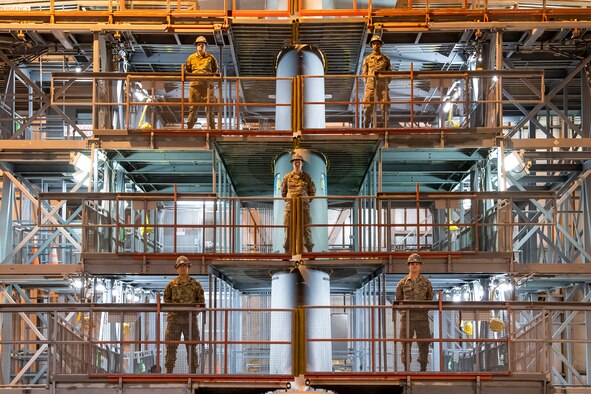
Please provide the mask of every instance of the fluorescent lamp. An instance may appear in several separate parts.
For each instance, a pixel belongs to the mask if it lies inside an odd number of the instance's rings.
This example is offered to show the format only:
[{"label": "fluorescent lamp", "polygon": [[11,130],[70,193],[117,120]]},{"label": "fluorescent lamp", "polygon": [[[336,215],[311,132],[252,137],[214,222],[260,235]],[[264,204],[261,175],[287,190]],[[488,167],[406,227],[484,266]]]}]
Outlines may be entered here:
[{"label": "fluorescent lamp", "polygon": [[498,290],[501,292],[507,292],[512,291],[513,287],[511,283],[506,282],[503,282],[498,286]]},{"label": "fluorescent lamp", "polygon": [[71,159],[70,163],[75,166],[78,170],[83,171],[89,173],[91,170],[91,161],[89,157],[85,155],[80,152],[79,152]]},{"label": "fluorescent lamp", "polygon": [[141,90],[136,90],[134,93],[134,97],[135,97],[137,101],[142,101],[146,100],[147,97],[145,93]]},{"label": "fluorescent lamp", "polygon": [[514,151],[509,154],[505,156],[504,164],[505,166],[505,170],[507,171],[511,171],[521,164],[524,164],[523,161],[517,152]]},{"label": "fluorescent lamp", "polygon": [[468,210],[471,209],[472,201],[471,199],[466,199],[462,200],[462,206],[464,210]]},{"label": "fluorescent lamp", "polygon": [[515,179],[519,179],[524,176],[529,174],[529,164],[526,163],[521,155],[517,151],[512,151],[511,153],[505,156],[504,164],[506,172],[511,172],[511,176]]},{"label": "fluorescent lamp", "polygon": [[448,101],[446,101],[443,108],[443,112],[448,114],[451,109],[452,103]]}]

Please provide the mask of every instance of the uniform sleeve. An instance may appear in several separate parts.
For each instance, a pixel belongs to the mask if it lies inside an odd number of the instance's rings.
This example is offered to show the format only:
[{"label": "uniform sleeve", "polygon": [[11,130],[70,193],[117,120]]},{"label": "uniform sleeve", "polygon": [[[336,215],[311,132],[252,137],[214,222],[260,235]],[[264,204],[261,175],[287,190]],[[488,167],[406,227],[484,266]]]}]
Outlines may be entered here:
[{"label": "uniform sleeve", "polygon": [[402,279],[398,284],[396,288],[395,295],[395,300],[398,301],[403,301],[403,296],[402,283]]},{"label": "uniform sleeve", "polygon": [[170,282],[169,282],[165,288],[164,291],[164,302],[167,303],[172,303],[172,290]]},{"label": "uniform sleeve", "polygon": [[283,179],[281,186],[281,196],[286,199],[288,190],[287,185],[287,174]]},{"label": "uniform sleeve", "polygon": [[205,300],[203,287],[201,286],[199,282],[195,282],[197,283],[198,290],[197,288],[197,296],[196,303],[199,304],[205,304]]},{"label": "uniform sleeve", "polygon": [[433,289],[432,284],[429,280],[428,282],[428,286],[426,296],[427,301],[433,301],[434,293]]},{"label": "uniform sleeve", "polygon": [[191,56],[189,56],[186,61],[185,68],[187,73],[192,73],[192,67],[190,59],[191,59]]},{"label": "uniform sleeve", "polygon": [[367,57],[366,57],[363,62],[362,67],[362,75],[366,77],[367,77],[369,72],[368,65]]},{"label": "uniform sleeve", "polygon": [[219,70],[217,59],[212,54],[212,73],[216,74],[217,72],[218,74]]},{"label": "uniform sleeve", "polygon": [[[392,72],[392,67],[390,59],[388,58],[386,67],[386,71],[391,72]],[[392,79],[392,77],[388,77],[387,79],[387,83],[390,83]]]},{"label": "uniform sleeve", "polygon": [[316,187],[310,176],[308,176],[309,180],[308,184],[308,188],[307,192],[308,196],[315,196],[316,194]]}]

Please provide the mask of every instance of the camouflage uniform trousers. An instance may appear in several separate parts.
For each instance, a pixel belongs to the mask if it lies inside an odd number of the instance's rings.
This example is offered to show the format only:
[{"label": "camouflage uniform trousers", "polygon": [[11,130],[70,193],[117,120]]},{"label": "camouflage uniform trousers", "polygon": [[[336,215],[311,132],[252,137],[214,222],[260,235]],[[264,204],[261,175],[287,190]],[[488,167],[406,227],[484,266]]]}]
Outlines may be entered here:
[{"label": "camouflage uniform trousers", "polygon": [[[430,330],[428,313],[419,314],[415,313],[410,315],[408,321],[406,313],[401,313],[399,336],[401,339],[412,338],[416,337],[417,339],[432,338],[432,334]],[[421,364],[421,370],[425,370],[428,362],[429,349],[431,342],[421,341],[422,342],[417,342],[419,350],[418,362]],[[406,370],[410,369],[411,356],[410,349],[413,342],[404,342],[402,346],[401,357],[402,362]],[[407,329],[407,323],[408,325],[408,332]]]},{"label": "camouflage uniform trousers", "polygon": [[[215,101],[213,84],[209,82],[197,82],[190,85],[190,103],[214,103]],[[193,104],[190,108],[188,116],[187,126],[188,130],[193,128],[197,118],[200,105]],[[207,127],[212,130],[215,129],[214,112],[214,107],[209,105],[204,107],[207,120]]]},{"label": "camouflage uniform trousers", "polygon": [[[167,321],[167,327],[165,337],[165,341],[180,341],[182,332],[185,341],[191,340],[194,341],[199,341],[200,338],[196,314],[180,313],[174,316],[168,316]],[[178,344],[166,344],[165,366],[168,373],[172,373],[176,363]],[[188,358],[187,362],[189,367],[189,373],[196,373],[198,366],[197,345],[193,344],[185,344]]]},{"label": "camouflage uniform trousers", "polygon": [[[312,252],[314,245],[312,242],[312,236],[310,224],[311,224],[310,201],[306,199],[302,201],[302,205],[303,233],[302,232],[303,240],[303,244],[307,252]],[[290,232],[291,220],[291,202],[286,202],[285,206],[284,215],[284,219],[283,223],[286,228],[286,234],[284,244],[284,249],[287,254],[294,251],[290,251],[291,237],[290,239],[291,230]]]},{"label": "camouflage uniform trousers", "polygon": [[376,104],[373,102],[384,102],[377,105],[381,107],[381,111],[383,123],[378,122],[378,125],[373,124],[373,127],[387,127],[388,123],[390,102],[388,84],[378,84],[376,89],[370,88],[366,88],[364,91],[363,106],[364,110],[363,119],[363,127],[368,129],[373,122]]}]

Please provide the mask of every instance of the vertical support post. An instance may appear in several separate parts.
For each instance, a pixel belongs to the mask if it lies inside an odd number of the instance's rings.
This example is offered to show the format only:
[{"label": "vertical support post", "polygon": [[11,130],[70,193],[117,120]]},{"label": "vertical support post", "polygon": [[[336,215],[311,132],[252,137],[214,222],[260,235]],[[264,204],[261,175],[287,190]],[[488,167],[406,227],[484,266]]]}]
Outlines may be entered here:
[{"label": "vertical support post", "polygon": [[157,293],[156,298],[156,331],[155,335],[156,345],[156,370],[161,371],[160,359],[161,349],[161,302],[160,293]]},{"label": "vertical support post", "polygon": [[[11,179],[7,175],[2,175],[2,195],[0,201],[0,261],[4,261],[7,255],[13,249],[12,244],[12,219],[13,221],[12,209],[14,202],[15,193],[14,190],[14,185]],[[13,263],[12,258],[6,263]]]},{"label": "vertical support post", "polygon": [[[497,117],[497,127],[502,129],[503,125],[503,115],[502,96],[503,92],[502,87],[502,77],[503,76],[499,75],[496,82],[495,91],[496,98],[495,99],[495,113]],[[499,72],[503,69],[503,36],[501,31],[497,31],[495,34],[495,70]]]}]

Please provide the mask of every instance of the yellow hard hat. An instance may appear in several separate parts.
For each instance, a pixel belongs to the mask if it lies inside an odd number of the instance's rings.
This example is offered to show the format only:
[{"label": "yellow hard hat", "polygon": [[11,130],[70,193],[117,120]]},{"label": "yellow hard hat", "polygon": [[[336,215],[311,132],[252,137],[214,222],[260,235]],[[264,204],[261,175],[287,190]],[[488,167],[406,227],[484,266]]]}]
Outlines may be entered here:
[{"label": "yellow hard hat", "polygon": [[469,321],[465,322],[464,322],[462,326],[462,331],[466,334],[470,336],[473,334],[473,326],[471,322]]},{"label": "yellow hard hat", "polygon": [[505,325],[504,323],[500,318],[496,317],[492,317],[489,321],[489,323],[490,327],[493,332],[501,332],[503,329],[504,331]]},{"label": "yellow hard hat", "polygon": [[152,125],[148,122],[144,122],[141,126],[140,128],[144,130],[150,130],[152,129]]}]

